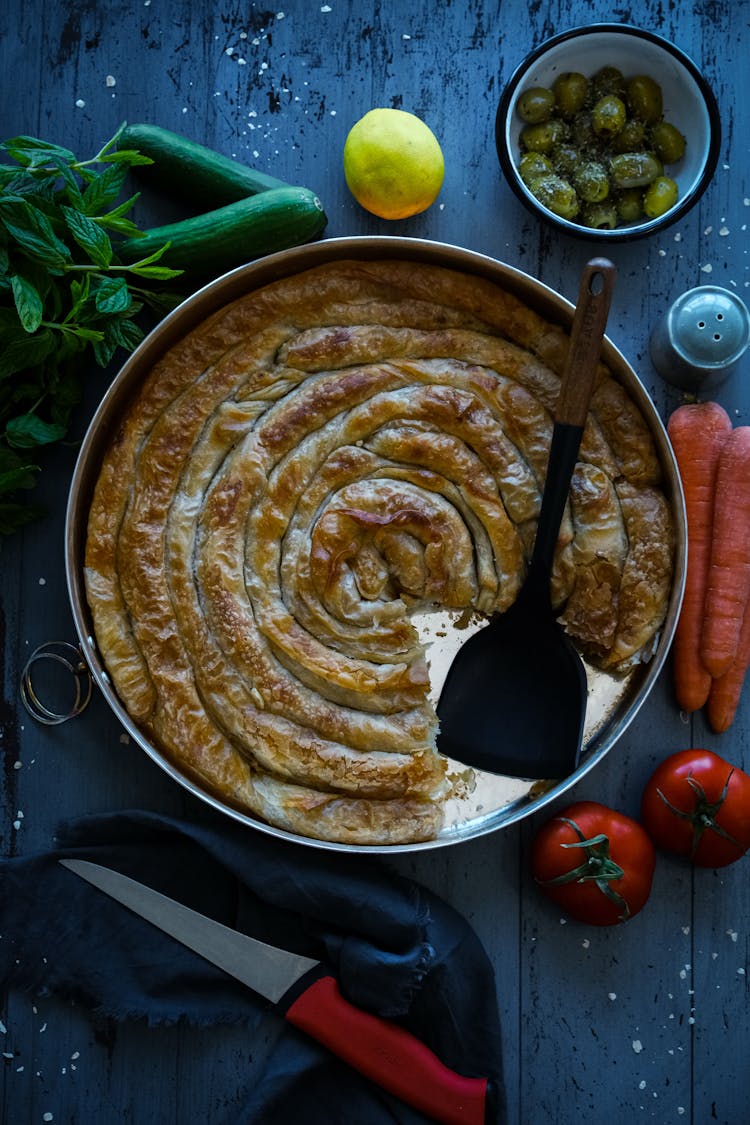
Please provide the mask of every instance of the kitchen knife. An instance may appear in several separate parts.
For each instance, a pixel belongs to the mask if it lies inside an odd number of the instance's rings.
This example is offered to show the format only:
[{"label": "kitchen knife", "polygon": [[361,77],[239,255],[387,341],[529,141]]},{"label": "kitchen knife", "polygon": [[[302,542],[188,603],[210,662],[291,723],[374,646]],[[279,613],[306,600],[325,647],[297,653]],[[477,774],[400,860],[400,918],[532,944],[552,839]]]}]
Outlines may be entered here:
[{"label": "kitchen knife", "polygon": [[348,1003],[341,993],[335,978],[321,962],[274,947],[229,928],[116,871],[85,860],[63,858],[58,862],[271,1002],[289,1023],[308,1034],[360,1073],[442,1125],[488,1125],[493,1119],[493,1089],[487,1079],[464,1077],[445,1066],[431,1050],[402,1027]]}]

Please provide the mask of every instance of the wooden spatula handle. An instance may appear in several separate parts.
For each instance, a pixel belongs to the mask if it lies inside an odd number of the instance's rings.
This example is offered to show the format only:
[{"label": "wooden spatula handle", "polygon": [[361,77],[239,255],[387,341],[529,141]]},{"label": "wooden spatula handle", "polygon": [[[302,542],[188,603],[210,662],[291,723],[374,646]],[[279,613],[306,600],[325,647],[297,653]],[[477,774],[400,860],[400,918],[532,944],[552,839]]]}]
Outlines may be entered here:
[{"label": "wooden spatula handle", "polygon": [[562,379],[556,411],[556,421],[578,426],[585,424],[590,398],[594,383],[617,270],[611,261],[601,256],[588,261],[582,272],[575,316],[571,332],[570,346]]}]

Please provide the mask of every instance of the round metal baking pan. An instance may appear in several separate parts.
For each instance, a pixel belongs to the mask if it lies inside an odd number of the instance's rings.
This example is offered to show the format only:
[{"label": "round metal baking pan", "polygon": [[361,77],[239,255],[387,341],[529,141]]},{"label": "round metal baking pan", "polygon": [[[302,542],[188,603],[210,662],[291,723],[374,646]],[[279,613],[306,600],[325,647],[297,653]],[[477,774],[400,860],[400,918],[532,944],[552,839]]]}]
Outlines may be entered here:
[{"label": "round metal baking pan", "polygon": [[[263,286],[320,264],[341,259],[401,259],[441,266],[493,281],[513,293],[548,319],[569,328],[573,312],[572,303],[531,276],[487,256],[442,243],[387,236],[333,238],[274,254],[228,273],[196,292],[165,318],[128,359],[105,394],[84,438],[72,481],[66,516],[66,575],[72,609],[82,652],[97,686],[128,734],[170,777],[213,808],[254,829],[323,849],[385,854],[430,849],[464,841],[507,826],[557,798],[592,769],[612,749],[644,703],[661,670],[672,639],[683,594],[686,556],[686,523],[680,479],[667,436],[655,407],[632,367],[607,337],[601,357],[635,402],[650,426],[664,473],[664,489],[671,504],[676,531],[675,573],[668,614],[650,660],[621,678],[589,669],[589,696],[583,755],[578,769],[564,780],[546,785],[480,773],[473,796],[448,805],[444,827],[435,839],[420,843],[378,846],[343,844],[316,840],[286,832],[224,802],[199,784],[150,742],[129,716],[113,688],[97,646],[85,595],[83,564],[89,505],[104,452],[135,390],[160,356],[204,319],[233,300]],[[428,646],[434,698],[436,699],[456,647],[468,636],[466,628],[457,628],[448,614],[413,619]]]}]

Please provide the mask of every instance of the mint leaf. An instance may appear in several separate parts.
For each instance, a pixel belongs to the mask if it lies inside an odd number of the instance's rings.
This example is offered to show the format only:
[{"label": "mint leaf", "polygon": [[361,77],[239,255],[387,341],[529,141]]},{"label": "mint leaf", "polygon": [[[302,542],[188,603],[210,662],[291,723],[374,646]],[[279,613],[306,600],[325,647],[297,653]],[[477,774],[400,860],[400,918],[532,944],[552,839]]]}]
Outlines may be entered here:
[{"label": "mint leaf", "polygon": [[67,225],[76,242],[96,265],[105,268],[110,265],[113,251],[109,237],[105,231],[94,221],[76,209],[62,205],[61,209]]},{"label": "mint leaf", "polygon": [[124,277],[112,278],[107,277],[101,280],[97,285],[94,292],[95,305],[98,312],[110,315],[117,315],[127,311],[131,304],[132,298],[126,281]]},{"label": "mint leaf", "polygon": [[4,150],[19,163],[25,166],[37,164],[41,161],[47,161],[53,155],[57,156],[67,163],[74,161],[75,157],[71,151],[61,146],[32,137],[23,135],[19,135],[6,141],[0,145],[0,149]]},{"label": "mint leaf", "polygon": [[129,267],[129,271],[140,277],[158,280],[166,280],[175,278],[182,275],[183,271],[180,269],[174,269],[162,266],[142,266],[134,265]]},{"label": "mint leaf", "polygon": [[33,475],[33,471],[38,471],[39,466],[31,465],[20,465],[17,467],[8,469],[4,471],[0,470],[0,493],[15,491],[21,489],[27,490],[34,487],[35,481]]},{"label": "mint leaf", "polygon": [[16,373],[40,364],[53,352],[55,345],[53,333],[47,329],[43,329],[32,336],[12,340],[0,351],[0,380]]},{"label": "mint leaf", "polygon": [[40,445],[48,444],[61,440],[65,435],[67,427],[54,423],[49,423],[30,412],[11,419],[7,424],[5,432],[9,445],[15,448],[29,448]]},{"label": "mint leaf", "polygon": [[22,326],[27,333],[34,333],[39,327],[43,317],[43,301],[37,290],[29,281],[19,275],[14,275],[11,279],[11,284],[14,301]]},{"label": "mint leaf", "polygon": [[132,351],[138,346],[144,337],[144,331],[133,321],[123,318],[112,321],[108,327],[108,333],[111,339],[116,345]]},{"label": "mint leaf", "polygon": [[50,221],[42,211],[24,199],[9,197],[0,198],[0,221],[8,233],[26,254],[50,267],[62,267],[70,260],[70,250],[56,235]]},{"label": "mint leaf", "polygon": [[101,158],[103,161],[114,164],[123,163],[129,167],[154,164],[152,159],[134,150],[128,150],[122,149],[111,152]]},{"label": "mint leaf", "polygon": [[117,198],[122,190],[128,170],[126,165],[109,165],[94,179],[87,186],[84,192],[81,210],[90,216],[97,215]]}]

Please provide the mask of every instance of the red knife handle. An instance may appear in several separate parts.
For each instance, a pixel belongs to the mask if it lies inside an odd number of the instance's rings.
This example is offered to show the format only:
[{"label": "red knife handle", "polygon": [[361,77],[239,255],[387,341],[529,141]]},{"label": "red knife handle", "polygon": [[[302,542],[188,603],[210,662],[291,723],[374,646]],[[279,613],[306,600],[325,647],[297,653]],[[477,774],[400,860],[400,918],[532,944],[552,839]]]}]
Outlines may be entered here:
[{"label": "red knife handle", "polygon": [[318,975],[309,983],[311,974],[306,974],[279,1004],[287,1021],[319,1042],[367,1078],[443,1125],[486,1125],[490,1120],[491,1089],[487,1079],[467,1078],[446,1067],[428,1047],[400,1026],[350,1004],[342,995],[336,979],[329,975]]}]

